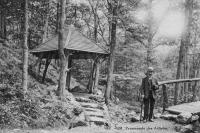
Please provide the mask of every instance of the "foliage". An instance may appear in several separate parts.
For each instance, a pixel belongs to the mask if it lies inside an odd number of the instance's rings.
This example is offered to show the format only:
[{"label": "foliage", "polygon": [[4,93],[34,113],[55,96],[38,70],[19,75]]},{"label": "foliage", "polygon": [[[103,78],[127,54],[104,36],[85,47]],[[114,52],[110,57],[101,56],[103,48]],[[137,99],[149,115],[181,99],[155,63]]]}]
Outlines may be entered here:
[{"label": "foliage", "polygon": [[[29,90],[27,95],[24,96],[22,92],[23,91],[19,92],[19,89],[13,88],[7,88],[1,87],[1,100],[0,109],[1,113],[0,114],[0,128],[19,128],[17,127],[26,128],[37,128],[54,127],[65,126],[69,125],[70,121],[74,115],[78,115],[77,114],[74,110],[80,108],[74,101],[72,101],[66,100],[71,96],[67,96],[67,98],[64,102],[60,101],[54,94],[54,98],[48,99],[47,96],[39,95],[36,90],[32,91]],[[7,92],[2,92],[2,90],[7,90]],[[31,89],[35,89],[33,88],[28,88]]]}]

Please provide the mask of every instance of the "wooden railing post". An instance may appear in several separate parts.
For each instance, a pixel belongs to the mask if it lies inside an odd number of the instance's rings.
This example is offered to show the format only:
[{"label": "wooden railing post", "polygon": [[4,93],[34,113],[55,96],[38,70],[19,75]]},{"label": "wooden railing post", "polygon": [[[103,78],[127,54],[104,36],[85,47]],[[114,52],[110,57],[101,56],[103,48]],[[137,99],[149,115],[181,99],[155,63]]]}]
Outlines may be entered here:
[{"label": "wooden railing post", "polygon": [[165,84],[162,85],[163,95],[163,113],[168,106],[168,102],[167,89],[167,85]]}]

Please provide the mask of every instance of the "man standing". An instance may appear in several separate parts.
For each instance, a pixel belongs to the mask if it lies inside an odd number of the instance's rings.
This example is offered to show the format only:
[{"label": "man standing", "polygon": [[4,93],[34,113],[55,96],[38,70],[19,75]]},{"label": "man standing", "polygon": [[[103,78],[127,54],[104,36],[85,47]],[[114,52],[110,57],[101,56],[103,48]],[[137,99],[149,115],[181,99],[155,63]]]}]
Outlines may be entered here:
[{"label": "man standing", "polygon": [[144,107],[144,115],[143,120],[144,122],[148,121],[153,122],[152,118],[153,116],[153,112],[155,101],[156,95],[156,91],[158,88],[158,84],[157,80],[153,77],[152,76],[154,71],[153,67],[149,67],[146,73],[146,77],[142,79],[142,84],[140,90],[141,95],[143,99]]}]

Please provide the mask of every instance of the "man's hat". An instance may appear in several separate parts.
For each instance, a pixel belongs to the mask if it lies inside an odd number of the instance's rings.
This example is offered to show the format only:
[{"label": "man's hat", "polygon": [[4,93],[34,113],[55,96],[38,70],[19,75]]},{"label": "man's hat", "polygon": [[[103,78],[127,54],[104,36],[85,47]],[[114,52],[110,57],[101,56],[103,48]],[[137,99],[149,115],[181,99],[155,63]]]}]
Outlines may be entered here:
[{"label": "man's hat", "polygon": [[154,68],[152,67],[148,67],[147,72],[153,72],[154,70]]}]

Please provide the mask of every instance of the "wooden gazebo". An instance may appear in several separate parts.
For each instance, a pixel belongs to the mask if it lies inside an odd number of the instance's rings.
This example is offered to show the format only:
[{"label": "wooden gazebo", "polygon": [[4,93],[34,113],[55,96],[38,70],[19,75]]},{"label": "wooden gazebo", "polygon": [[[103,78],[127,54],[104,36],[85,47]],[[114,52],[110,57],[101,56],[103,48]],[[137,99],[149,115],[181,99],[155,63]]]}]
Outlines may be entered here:
[{"label": "wooden gazebo", "polygon": [[[94,61],[94,63],[91,76],[92,75],[96,69],[95,67],[98,67],[100,59],[105,58],[109,55],[109,51],[104,47],[101,45],[96,43],[89,39],[85,36],[76,28],[72,26],[69,26],[65,28],[64,37],[64,41],[66,42],[64,47],[68,57],[67,60],[68,64],[68,68],[71,68],[71,63],[73,59],[93,59]],[[44,73],[43,74],[43,82],[49,65],[51,61],[51,59],[57,59],[59,58],[58,53],[58,35],[55,35],[55,36],[51,38],[42,44],[35,48],[30,51],[31,53],[39,58],[39,60],[45,59],[46,60]],[[71,75],[69,70],[67,73],[67,79],[66,83],[68,90],[70,86],[70,79]],[[38,70],[40,70],[41,65],[39,65]],[[90,79],[94,80],[94,76]],[[37,61],[40,62],[42,61]],[[94,88],[89,88],[92,89]]]}]

